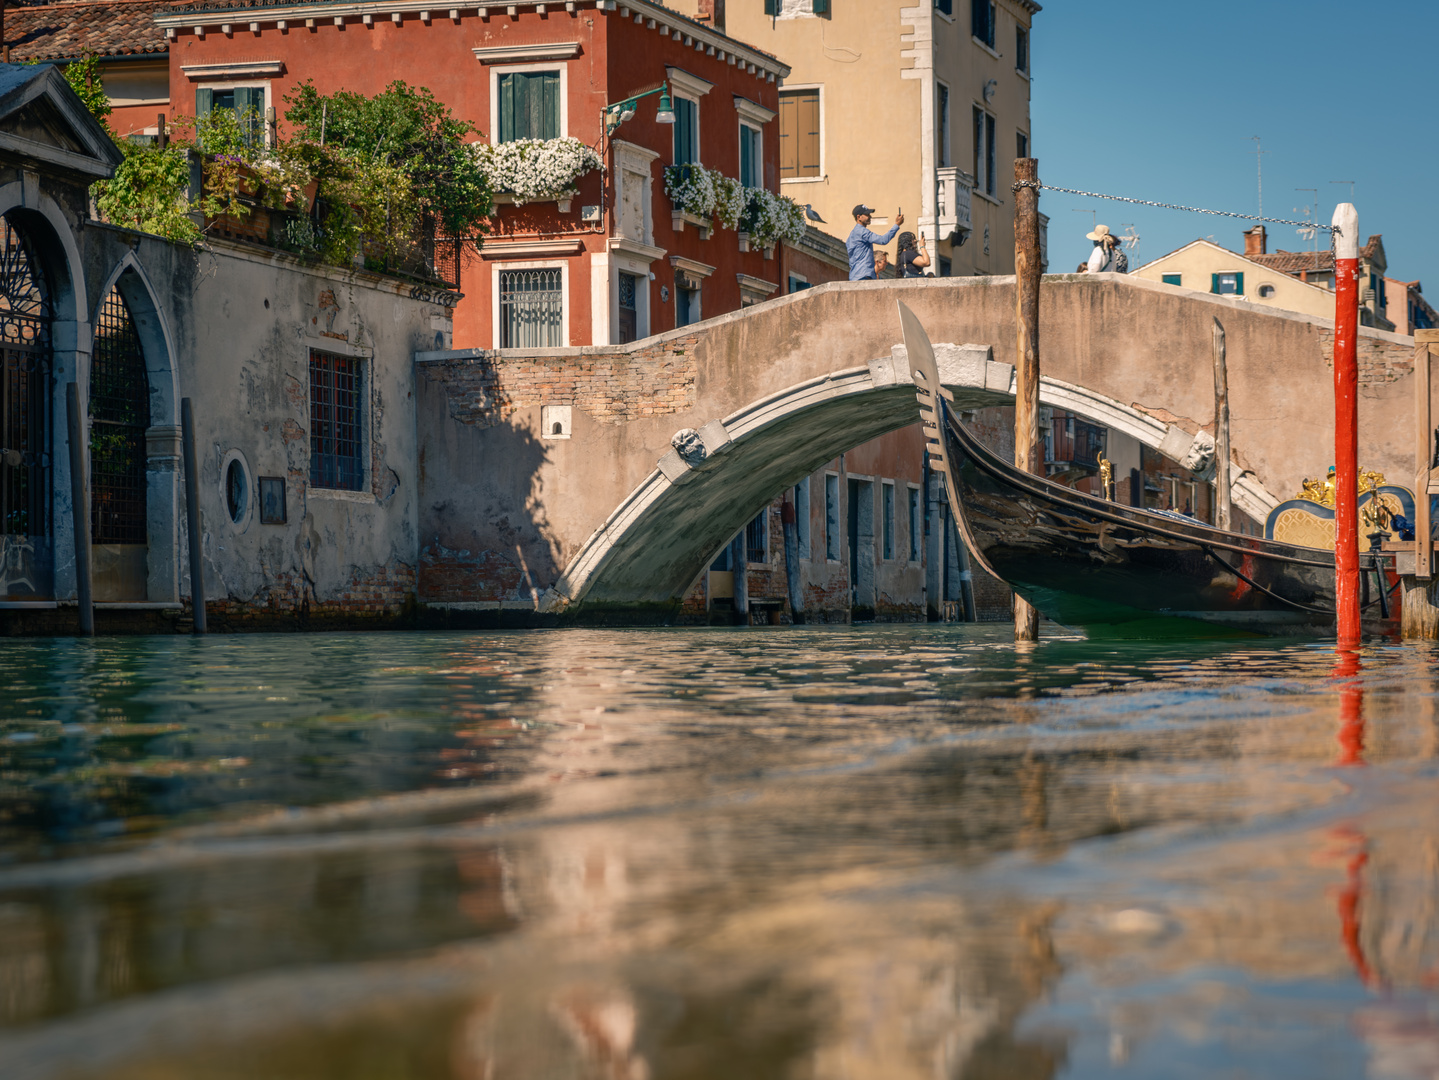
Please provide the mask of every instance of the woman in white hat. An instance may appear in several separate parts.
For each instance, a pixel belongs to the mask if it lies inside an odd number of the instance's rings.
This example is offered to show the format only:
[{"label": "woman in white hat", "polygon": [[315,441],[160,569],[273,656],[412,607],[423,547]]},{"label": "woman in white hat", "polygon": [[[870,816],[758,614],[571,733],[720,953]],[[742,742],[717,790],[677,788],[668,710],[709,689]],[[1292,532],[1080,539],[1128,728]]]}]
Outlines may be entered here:
[{"label": "woman in white hat", "polygon": [[1086,237],[1094,242],[1094,248],[1088,260],[1088,272],[1101,272],[1113,270],[1113,253],[1117,245],[1117,239],[1111,233],[1108,225],[1099,224]]}]

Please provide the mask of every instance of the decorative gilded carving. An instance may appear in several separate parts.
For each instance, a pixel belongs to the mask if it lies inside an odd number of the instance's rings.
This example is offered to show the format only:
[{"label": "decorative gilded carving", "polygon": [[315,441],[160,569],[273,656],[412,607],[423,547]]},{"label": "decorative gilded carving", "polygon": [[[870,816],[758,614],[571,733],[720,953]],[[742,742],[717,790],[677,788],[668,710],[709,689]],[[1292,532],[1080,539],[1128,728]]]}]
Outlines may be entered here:
[{"label": "decorative gilded carving", "polygon": [[[1293,498],[1309,501],[1331,508],[1335,508],[1335,468],[1331,466],[1326,477],[1323,481],[1304,478],[1301,489]],[[1360,470],[1357,487],[1357,494],[1362,495],[1371,491],[1375,491],[1388,483],[1383,473],[1371,470]]]}]

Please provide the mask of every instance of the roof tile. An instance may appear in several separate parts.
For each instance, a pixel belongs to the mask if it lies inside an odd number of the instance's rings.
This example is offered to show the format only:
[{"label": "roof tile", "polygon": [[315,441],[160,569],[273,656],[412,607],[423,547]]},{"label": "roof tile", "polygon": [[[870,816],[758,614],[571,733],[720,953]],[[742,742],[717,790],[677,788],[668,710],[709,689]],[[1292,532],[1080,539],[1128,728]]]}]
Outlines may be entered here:
[{"label": "roof tile", "polygon": [[5,40],[13,62],[72,59],[87,54],[106,56],[165,54],[168,50],[164,32],[153,23],[155,11],[175,6],[168,0],[79,0],[70,2],[23,7],[7,6],[4,23]]}]

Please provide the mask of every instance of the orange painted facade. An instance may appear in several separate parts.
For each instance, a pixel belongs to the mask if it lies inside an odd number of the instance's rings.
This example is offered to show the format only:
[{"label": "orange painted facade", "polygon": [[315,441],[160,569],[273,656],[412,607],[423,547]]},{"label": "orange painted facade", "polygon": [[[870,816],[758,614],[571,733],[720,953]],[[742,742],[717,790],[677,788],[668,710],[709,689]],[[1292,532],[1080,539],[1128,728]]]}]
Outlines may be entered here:
[{"label": "orange painted facade", "polygon": [[[669,81],[672,92],[698,100],[700,162],[733,178],[739,174],[741,113],[753,118],[776,112],[783,64],[656,4],[627,7],[549,4],[542,15],[533,5],[487,8],[435,9],[426,22],[417,11],[390,12],[333,4],[296,6],[297,19],[279,19],[278,10],[230,8],[160,19],[174,33],[169,49],[171,104],[176,114],[194,114],[197,89],[263,85],[282,133],[286,96],[308,80],[325,94],[344,89],[373,96],[396,79],[428,88],[460,117],[493,138],[495,74],[524,64],[562,70],[561,131],[601,150],[606,172],[585,175],[566,211],[554,200],[522,206],[499,205],[480,254],[465,265],[454,327],[454,347],[498,348],[495,293],[500,267],[564,267],[565,345],[616,343],[622,334],[616,283],[621,270],[646,283],[636,302],[636,337],[676,327],[676,259],[700,286],[698,318],[706,318],[785,291],[780,252],[742,251],[738,234],[718,228],[705,239],[693,223],[676,222],[664,190],[664,168],[674,161],[673,126],[655,122],[659,94],[640,100],[634,116],[605,141],[602,118],[604,106]],[[649,172],[645,235],[624,240],[617,219],[617,148],[629,164],[641,160]],[[778,192],[778,121],[760,122],[763,185]],[[582,221],[584,207],[600,207],[600,221]]]}]

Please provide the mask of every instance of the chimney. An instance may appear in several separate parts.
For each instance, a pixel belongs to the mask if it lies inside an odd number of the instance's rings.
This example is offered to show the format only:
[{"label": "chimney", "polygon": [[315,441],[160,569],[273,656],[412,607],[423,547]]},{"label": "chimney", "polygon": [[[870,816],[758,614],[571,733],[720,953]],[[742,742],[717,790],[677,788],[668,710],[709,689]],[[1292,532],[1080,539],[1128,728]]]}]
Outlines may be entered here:
[{"label": "chimney", "polygon": [[1259,224],[1251,229],[1244,232],[1245,244],[1245,249],[1244,253],[1246,257],[1266,254],[1267,242],[1266,232],[1263,224]]},{"label": "chimney", "polygon": [[717,32],[725,33],[725,0],[698,0],[696,17],[698,21],[709,23]]}]

